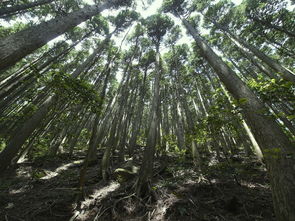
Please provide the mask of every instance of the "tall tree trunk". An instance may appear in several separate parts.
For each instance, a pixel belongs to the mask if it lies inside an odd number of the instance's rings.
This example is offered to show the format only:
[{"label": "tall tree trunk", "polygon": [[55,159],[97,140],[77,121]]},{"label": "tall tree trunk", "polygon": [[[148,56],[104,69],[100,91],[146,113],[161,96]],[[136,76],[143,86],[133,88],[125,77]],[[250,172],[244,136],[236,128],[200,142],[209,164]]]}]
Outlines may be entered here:
[{"label": "tall tree trunk", "polygon": [[[201,159],[197,144],[195,137],[195,131],[193,118],[188,106],[187,101],[184,97],[181,101],[185,114],[188,127],[188,130],[191,137],[191,148],[193,160],[193,162],[195,166],[198,170],[201,170]],[[185,91],[181,86],[179,80],[178,83],[178,88],[179,94],[185,95]]]},{"label": "tall tree trunk", "polygon": [[275,25],[268,21],[265,21],[256,17],[257,16],[248,16],[248,18],[249,18],[255,22],[262,24],[262,25],[271,29],[274,29],[283,33],[284,33],[290,37],[291,37],[295,38],[295,33],[292,32],[285,29],[284,28],[277,25]]},{"label": "tall tree trunk", "polygon": [[138,135],[140,130],[142,119],[143,112],[144,108],[144,102],[146,82],[147,71],[147,67],[144,72],[144,75],[142,84],[140,90],[139,99],[137,107],[136,116],[135,114],[134,122],[132,126],[132,134],[130,139],[129,148],[129,152],[130,158],[135,148]]},{"label": "tall tree trunk", "polygon": [[106,148],[104,152],[101,164],[101,169],[103,180],[107,180],[109,175],[108,172],[110,164],[111,154],[112,154],[112,150],[117,144],[116,134],[116,130],[118,123],[118,116],[115,116],[115,118],[113,120],[109,135],[113,137],[109,137],[109,139],[106,145]]},{"label": "tall tree trunk", "polygon": [[[41,75],[46,72],[49,68],[46,68],[48,66],[59,59],[60,59],[66,55],[78,44],[92,33],[92,31],[91,31],[86,34],[79,40],[75,42],[70,46],[55,56],[49,56],[48,60],[42,64],[38,65],[37,66],[35,62],[35,65],[30,67],[32,71],[30,73],[26,74],[21,72],[21,73],[14,78],[11,79],[6,81],[5,85],[1,85],[0,96],[0,100],[2,99],[9,94],[11,94],[14,89],[25,83],[32,85],[32,80],[36,80],[38,78],[33,74],[36,73]],[[49,53],[44,53],[43,58],[46,54],[48,55]],[[43,71],[40,74],[39,71]],[[29,82],[25,82],[29,80],[31,81]],[[47,70],[43,70],[45,67],[46,69]]]},{"label": "tall tree trunk", "polygon": [[9,143],[5,148],[0,154],[0,173],[2,172],[10,165],[11,161],[18,152],[26,140],[36,128],[40,125],[41,121],[46,114],[47,114],[50,109],[50,108],[55,101],[57,97],[50,96],[42,105],[39,109],[29,120],[30,123],[25,123],[21,129],[17,131]]},{"label": "tall tree trunk", "polygon": [[227,28],[220,25],[213,21],[212,21],[215,26],[226,33],[232,38],[244,47],[248,49],[250,51],[256,56],[264,62],[270,67],[279,73],[283,79],[290,81],[294,83],[295,83],[295,73],[279,64],[279,63],[268,56],[252,45],[249,44],[244,40],[240,38],[228,30]]},{"label": "tall tree trunk", "polygon": [[65,127],[59,131],[55,139],[54,140],[55,142],[51,145],[50,146],[51,150],[50,148],[50,155],[53,157],[55,157],[59,151],[60,146],[69,128],[67,127]]},{"label": "tall tree trunk", "polygon": [[[252,146],[254,150],[254,152],[260,162],[261,160],[262,162],[263,156],[261,149],[254,136],[251,130],[248,125],[243,118],[241,122],[242,124],[242,126],[249,138],[251,142]],[[233,103],[231,98],[228,92],[221,83],[220,85],[224,93],[230,102]]]},{"label": "tall tree trunk", "polygon": [[157,131],[159,116],[158,117],[159,112],[160,100],[160,91],[161,67],[161,60],[159,51],[157,46],[157,59],[156,63],[157,67],[155,75],[154,86],[154,90],[153,94],[152,105],[150,115],[151,115],[151,119],[148,131],[147,141],[142,164],[140,168],[138,180],[137,179],[136,191],[137,195],[146,194],[149,189],[149,179],[151,178],[153,169],[154,158],[157,141]]},{"label": "tall tree trunk", "polygon": [[236,75],[215,53],[199,35],[195,29],[184,19],[181,20],[194,39],[203,56],[213,68],[229,92],[238,100],[245,97],[248,101],[241,105],[243,114],[263,152],[265,156],[268,171],[270,175],[273,199],[277,219],[281,221],[290,220],[295,220],[295,175],[294,171],[295,159],[295,149],[293,144],[283,132],[274,119],[264,116],[265,107],[259,99],[255,95]]},{"label": "tall tree trunk", "polygon": [[174,99],[173,104],[173,116],[175,124],[176,134],[178,147],[180,150],[184,150],[185,148],[184,128],[184,127],[182,123],[182,117],[180,113],[179,100],[178,102],[177,95],[172,99]]},{"label": "tall tree trunk", "polygon": [[[47,98],[47,99],[33,115],[33,116],[24,123],[22,127],[17,130],[15,134],[12,137],[9,143],[5,148],[0,154],[0,162],[2,162],[1,159],[3,159],[3,163],[1,163],[0,168],[0,172],[6,169],[9,165],[12,159],[22,146],[26,140],[31,134],[40,124],[43,118],[45,118],[47,114],[51,109],[51,108],[55,103],[58,97],[58,95],[52,95]],[[76,78],[83,72],[86,67],[88,67],[84,64],[90,61],[87,58],[77,69],[80,71],[74,71],[71,76],[71,77]],[[90,57],[92,58],[94,56],[91,56],[99,51],[95,51]],[[97,47],[99,48],[102,46],[100,45]],[[79,67],[83,67],[84,68],[79,68]]]},{"label": "tall tree trunk", "polygon": [[10,7],[1,8],[0,11],[0,18],[2,17],[6,17],[11,16],[15,14],[26,10],[31,8],[46,4],[50,3],[56,0],[38,0],[36,1],[25,4],[17,5]]},{"label": "tall tree trunk", "polygon": [[97,114],[95,117],[94,123],[90,140],[89,145],[86,156],[83,162],[83,165],[80,171],[79,182],[79,188],[82,194],[84,194],[84,190],[85,180],[86,173],[89,162],[90,162],[91,154],[93,151],[93,149],[97,148],[97,135],[98,129],[99,117]]},{"label": "tall tree trunk", "polygon": [[[241,54],[245,57],[257,67],[261,72],[265,74],[271,78],[275,79],[279,79],[278,78],[272,70],[271,71],[267,65],[265,65],[265,66],[259,63],[247,50],[244,49],[246,48],[240,47],[238,44],[237,46]],[[235,67],[239,70],[242,69],[238,67],[233,60],[229,58],[229,59]],[[248,74],[250,76],[251,76],[256,79],[255,75],[256,74],[251,72],[253,71],[249,71]],[[219,47],[219,51],[220,49],[225,56],[227,54]]]},{"label": "tall tree trunk", "polygon": [[[83,129],[86,127],[87,122],[91,119],[91,115],[89,114],[88,114],[81,119],[80,123],[76,128],[76,129],[73,134],[70,138],[68,142],[69,150],[69,157],[73,157],[72,156],[74,152],[75,146],[76,145],[79,138]],[[85,110],[83,113],[85,114]]]},{"label": "tall tree trunk", "polygon": [[105,72],[106,72],[106,75],[104,80],[103,87],[101,92],[100,99],[98,105],[98,111],[96,114],[94,122],[92,129],[92,132],[87,152],[86,157],[83,162],[83,165],[80,171],[79,183],[79,187],[83,195],[84,191],[85,178],[88,165],[90,163],[91,159],[95,159],[96,157],[92,155],[95,154],[96,156],[96,151],[98,143],[99,133],[98,135],[99,127],[99,120],[102,112],[102,108],[104,103],[107,87],[108,84],[111,71],[109,67],[109,64],[107,64]]},{"label": "tall tree trunk", "polygon": [[106,1],[100,5],[87,6],[77,11],[68,14],[62,17],[58,17],[46,22],[43,22],[38,25],[23,30],[5,38],[0,41],[0,70],[5,69],[13,65],[18,61],[37,49],[41,47],[51,40],[58,36],[62,34],[86,20],[108,8],[112,6],[116,2],[120,0]]}]

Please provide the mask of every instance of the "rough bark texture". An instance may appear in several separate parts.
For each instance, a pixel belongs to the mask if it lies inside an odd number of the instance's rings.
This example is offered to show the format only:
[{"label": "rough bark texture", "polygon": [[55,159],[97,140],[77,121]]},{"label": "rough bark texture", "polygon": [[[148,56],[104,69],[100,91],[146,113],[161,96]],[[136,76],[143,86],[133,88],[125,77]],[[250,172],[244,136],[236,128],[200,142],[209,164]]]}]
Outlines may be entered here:
[{"label": "rough bark texture", "polygon": [[5,69],[13,65],[18,61],[37,49],[41,47],[51,40],[60,35],[84,21],[101,12],[105,9],[111,6],[111,2],[107,2],[97,6],[96,5],[90,6],[86,6],[82,9],[71,13],[65,16],[55,18],[47,22],[43,22],[36,26],[31,27],[16,33],[0,41],[0,70]]},{"label": "rough bark texture", "polygon": [[21,12],[34,7],[50,3],[56,0],[40,0],[38,1],[37,1],[25,4],[12,6],[12,7],[1,8],[0,11],[0,17],[6,17],[15,14],[19,12]]},{"label": "rough bark texture", "polygon": [[203,56],[216,72],[220,79],[224,84],[228,91],[233,95],[235,99],[247,98],[247,102],[242,106],[243,110],[242,113],[250,127],[256,139],[264,154],[271,180],[271,184],[274,204],[277,219],[281,221],[290,220],[295,220],[295,167],[295,150],[294,146],[283,132],[274,119],[264,116],[265,107],[255,95],[217,55],[199,35],[196,31],[187,21],[183,19],[183,23],[193,37]]}]

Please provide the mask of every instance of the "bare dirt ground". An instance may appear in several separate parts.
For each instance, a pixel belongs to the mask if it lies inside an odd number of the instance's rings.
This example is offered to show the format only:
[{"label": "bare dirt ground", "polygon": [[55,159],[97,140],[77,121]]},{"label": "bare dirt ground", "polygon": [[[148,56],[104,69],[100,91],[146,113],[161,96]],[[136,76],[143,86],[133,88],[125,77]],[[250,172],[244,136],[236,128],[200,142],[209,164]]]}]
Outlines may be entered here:
[{"label": "bare dirt ground", "polygon": [[[161,167],[162,158],[155,163],[155,175],[151,183],[152,194],[145,197],[140,198],[134,194],[134,188],[135,178],[119,182],[112,176],[108,182],[102,181],[99,171],[99,164],[93,165],[88,168],[84,199],[78,198],[79,192],[77,188],[79,171],[81,166],[83,155],[70,160],[63,156],[55,160],[44,158],[33,162],[25,162],[10,170],[0,178],[0,220],[11,221],[41,221],[46,220],[51,221],[80,220],[157,220],[182,221],[189,220],[212,221],[263,220],[268,221],[275,220],[273,212],[269,182],[264,166],[256,163],[254,159],[244,159],[238,162],[228,161],[205,167],[201,173],[194,170],[192,165],[185,160],[181,160],[176,156],[165,157],[166,167]],[[114,161],[112,170],[118,167]]]}]

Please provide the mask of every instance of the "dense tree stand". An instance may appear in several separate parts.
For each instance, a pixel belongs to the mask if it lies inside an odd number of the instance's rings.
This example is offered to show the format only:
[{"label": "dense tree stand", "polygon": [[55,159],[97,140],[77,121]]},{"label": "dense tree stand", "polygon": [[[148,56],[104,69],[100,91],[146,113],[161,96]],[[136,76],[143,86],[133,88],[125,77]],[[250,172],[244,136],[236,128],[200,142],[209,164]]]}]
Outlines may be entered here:
[{"label": "dense tree stand", "polygon": [[0,220],[58,220],[162,220],[264,220],[295,221],[295,103],[294,2],[287,0],[280,1],[250,0],[201,0],[165,0],[161,1],[147,0],[19,0],[17,1],[0,1]]}]

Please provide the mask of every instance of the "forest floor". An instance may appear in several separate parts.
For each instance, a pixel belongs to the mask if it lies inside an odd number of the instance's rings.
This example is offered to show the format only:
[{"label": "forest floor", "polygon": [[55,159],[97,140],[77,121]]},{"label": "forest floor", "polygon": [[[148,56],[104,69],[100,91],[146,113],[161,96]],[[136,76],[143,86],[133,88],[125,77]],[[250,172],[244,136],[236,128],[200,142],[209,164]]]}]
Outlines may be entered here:
[{"label": "forest floor", "polygon": [[[83,200],[77,200],[79,192],[77,188],[79,172],[83,157],[78,155],[73,159],[69,160],[65,155],[56,159],[42,158],[33,162],[23,162],[2,176],[0,182],[0,220],[11,221],[40,221],[47,220],[51,221],[80,220],[169,220],[181,221],[190,220],[211,221],[264,220],[270,221],[274,219],[269,181],[263,164],[259,163],[254,159],[240,158],[213,164],[217,160],[212,160],[208,166],[204,167],[201,174],[193,169],[193,165],[182,157],[171,154],[165,157],[156,159],[155,172],[151,185],[152,194],[144,198],[138,198],[134,193],[134,179],[129,179],[125,182],[112,176],[108,182],[102,180],[99,174],[99,165],[92,165],[88,167],[85,189],[85,194]],[[116,169],[118,165],[113,161],[112,169]]]}]

